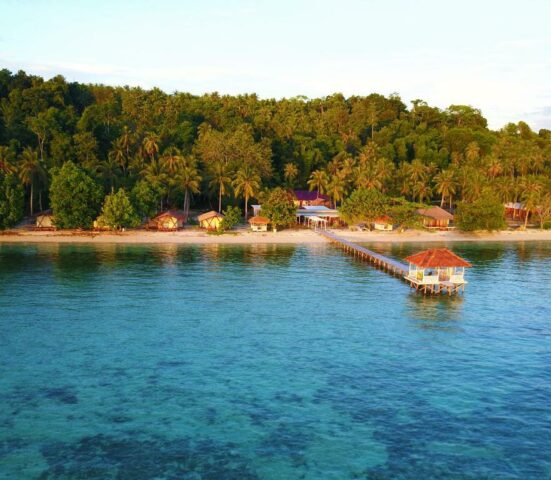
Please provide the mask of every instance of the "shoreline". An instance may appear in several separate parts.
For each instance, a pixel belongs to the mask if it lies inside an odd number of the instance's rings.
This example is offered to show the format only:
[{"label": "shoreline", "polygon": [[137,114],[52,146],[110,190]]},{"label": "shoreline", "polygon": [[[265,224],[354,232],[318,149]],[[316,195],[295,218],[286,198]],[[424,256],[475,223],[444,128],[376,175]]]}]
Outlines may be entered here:
[{"label": "shoreline", "polygon": [[[328,241],[311,230],[301,229],[290,229],[277,232],[252,232],[243,228],[223,235],[214,235],[195,229],[186,229],[176,232],[163,232],[138,230],[116,233],[108,232],[44,231],[12,230],[0,234],[0,244],[19,243],[108,244],[270,244],[324,244]],[[332,230],[347,240],[362,243],[416,243],[445,242],[511,242],[534,241],[551,241],[551,230],[506,231],[491,233],[461,233],[454,231],[409,231],[401,233],[395,232],[357,232],[344,230]]]}]

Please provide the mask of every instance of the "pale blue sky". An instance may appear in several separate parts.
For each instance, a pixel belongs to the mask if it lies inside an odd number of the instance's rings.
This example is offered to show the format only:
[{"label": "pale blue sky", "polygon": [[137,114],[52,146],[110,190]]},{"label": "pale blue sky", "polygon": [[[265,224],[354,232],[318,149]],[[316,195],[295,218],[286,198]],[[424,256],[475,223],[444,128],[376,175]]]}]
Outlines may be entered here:
[{"label": "pale blue sky", "polygon": [[155,1],[50,1],[0,0],[0,66],[14,71],[20,69],[47,77],[60,73],[70,80],[118,85],[158,86],[166,91],[187,91],[197,94],[214,91],[231,94],[256,92],[262,97],[302,96],[315,97],[342,91],[344,95],[397,92],[407,104],[417,97],[442,108],[452,104],[468,104],[482,109],[492,128],[499,128],[509,121],[525,120],[535,128],[551,128],[551,0],[490,0],[466,1],[426,0],[254,1],[242,0],[208,1],[161,0]]}]

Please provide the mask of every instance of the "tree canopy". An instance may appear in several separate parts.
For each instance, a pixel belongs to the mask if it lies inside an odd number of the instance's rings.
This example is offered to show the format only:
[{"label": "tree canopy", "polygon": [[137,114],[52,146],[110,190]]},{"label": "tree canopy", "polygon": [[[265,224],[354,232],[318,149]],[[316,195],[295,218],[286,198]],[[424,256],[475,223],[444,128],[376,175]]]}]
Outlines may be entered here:
[{"label": "tree canopy", "polygon": [[196,95],[180,92],[168,94],[156,88],[116,87],[68,82],[60,75],[47,80],[21,72],[0,71],[0,173],[15,173],[24,191],[27,214],[54,205],[52,190],[55,172],[70,161],[98,185],[102,196],[123,187],[135,199],[145,200],[136,207],[141,218],[167,206],[189,210],[191,204],[222,210],[227,204],[247,204],[267,187],[310,188],[329,194],[335,204],[343,204],[355,189],[374,189],[390,197],[404,197],[407,201],[455,206],[458,202],[473,204],[488,190],[502,202],[543,202],[551,193],[551,135],[548,130],[532,131],[526,122],[510,123],[497,132],[489,129],[480,109],[466,105],[452,105],[442,110],[416,98],[408,107],[398,95],[344,96],[338,93],[320,98],[262,99],[253,94],[232,96],[215,93]]}]

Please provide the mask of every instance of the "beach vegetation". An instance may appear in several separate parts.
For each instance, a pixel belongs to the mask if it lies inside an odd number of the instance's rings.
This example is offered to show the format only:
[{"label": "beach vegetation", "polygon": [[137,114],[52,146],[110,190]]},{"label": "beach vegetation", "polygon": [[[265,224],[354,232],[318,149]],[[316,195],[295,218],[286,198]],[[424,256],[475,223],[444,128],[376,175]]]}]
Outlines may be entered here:
[{"label": "beach vegetation", "polygon": [[117,192],[113,192],[105,197],[101,213],[98,219],[99,226],[104,226],[114,230],[120,230],[124,228],[137,227],[140,223],[140,219],[131,202],[129,196],[123,188],[120,188]]},{"label": "beach vegetation", "polygon": [[466,232],[479,230],[496,231],[506,229],[505,216],[505,209],[503,203],[491,191],[486,190],[479,198],[472,202],[461,202],[458,204],[455,216],[455,223],[459,229]]},{"label": "beach vegetation", "polygon": [[288,227],[296,223],[296,208],[294,204],[292,195],[285,189],[280,187],[277,187],[261,195],[262,200],[261,215],[268,218],[274,229],[282,227]]},{"label": "beach vegetation", "polygon": [[23,187],[14,173],[9,173],[7,174],[0,172],[0,230],[2,230],[13,226],[23,218],[24,208],[24,192]]},{"label": "beach vegetation", "polygon": [[90,228],[99,213],[103,196],[103,189],[95,180],[82,169],[71,162],[65,162],[62,167],[53,169],[50,191],[50,201],[55,214],[55,223],[58,228]]}]

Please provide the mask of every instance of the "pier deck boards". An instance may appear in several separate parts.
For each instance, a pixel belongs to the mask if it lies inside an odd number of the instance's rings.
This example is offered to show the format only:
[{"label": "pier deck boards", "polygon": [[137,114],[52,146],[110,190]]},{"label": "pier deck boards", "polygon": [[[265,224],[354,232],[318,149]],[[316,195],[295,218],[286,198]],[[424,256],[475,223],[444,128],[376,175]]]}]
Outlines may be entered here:
[{"label": "pier deck boards", "polygon": [[408,274],[408,266],[400,262],[377,253],[347,240],[331,232],[323,230],[316,230],[320,235],[328,239],[332,243],[336,244],[347,252],[366,260],[383,269],[391,273],[402,277]]}]

